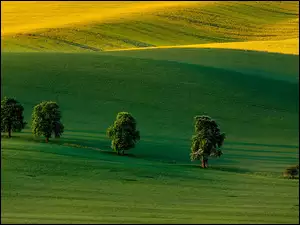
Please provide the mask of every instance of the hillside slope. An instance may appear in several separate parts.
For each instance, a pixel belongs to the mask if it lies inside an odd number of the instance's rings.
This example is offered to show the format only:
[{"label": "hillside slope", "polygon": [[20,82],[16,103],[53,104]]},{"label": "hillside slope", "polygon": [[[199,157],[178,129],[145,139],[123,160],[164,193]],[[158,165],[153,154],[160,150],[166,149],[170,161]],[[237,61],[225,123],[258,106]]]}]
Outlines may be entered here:
[{"label": "hillside slope", "polygon": [[268,41],[255,41],[233,42],[218,43],[200,44],[187,45],[169,46],[148,47],[132,48],[119,49],[109,50],[105,52],[110,52],[129,51],[137,50],[160,49],[169,49],[174,48],[178,49],[187,48],[191,48],[195,49],[202,48],[230,49],[250,51],[258,51],[263,52],[278,53],[295,55],[299,55],[299,39],[296,38],[292,39],[279,40],[275,41],[274,40]]},{"label": "hillside slope", "polygon": [[[192,5],[191,2],[152,2],[130,1],[109,2],[77,1],[60,2],[50,1],[46,2],[30,1],[25,2],[23,1],[16,1],[12,2],[4,1],[1,4],[1,14],[3,15],[1,23],[1,35],[4,36],[13,35],[19,33],[25,33],[43,29],[59,27],[67,27],[71,25],[86,24],[97,21],[100,22],[111,21],[109,22],[117,21],[121,21],[122,19],[161,9],[167,8],[178,7],[186,5]],[[204,5],[207,3],[203,3],[200,5]]]},{"label": "hillside slope", "polygon": [[[1,223],[229,223],[299,223],[299,180],[286,180],[281,178],[284,169],[299,162],[299,57],[298,44],[299,2],[259,2],[86,2],[1,2],[1,47],[1,96],[14,97],[24,105],[24,116],[29,125],[20,133],[14,133],[11,139],[1,137]],[[208,169],[200,170],[198,161],[192,163],[189,157],[194,115],[209,115],[217,121],[226,136],[222,158],[210,158]],[[65,132],[61,138],[53,139],[48,143],[41,137],[33,137],[31,129],[31,116],[34,105],[46,100],[54,100],[60,105]],[[120,111],[129,111],[135,118],[142,138],[127,156],[122,157],[112,153],[110,140],[106,137],[106,130]]]},{"label": "hillside slope", "polygon": [[192,132],[193,117],[198,114],[208,114],[219,120],[222,126],[227,131],[229,139],[240,138],[244,139],[256,137],[269,143],[274,141],[292,143],[298,143],[298,93],[298,83],[291,83],[253,75],[249,76],[242,73],[199,65],[186,64],[175,62],[112,56],[97,54],[27,53],[2,53],[2,88],[3,94],[16,97],[25,104],[28,121],[33,106],[40,101],[50,99],[57,100],[62,105],[66,127],[71,130],[79,130],[100,131],[104,132],[119,111],[130,111],[137,117],[144,135],[189,139]]},{"label": "hillside slope", "polygon": [[[299,7],[299,2],[253,2],[248,2],[197,2],[189,3],[179,6],[162,3],[148,10],[142,10],[134,4],[118,5],[114,7],[115,13],[109,9],[109,2],[106,9],[109,16],[97,19],[92,16],[99,10],[95,6],[95,11],[91,12],[89,17],[89,11],[83,13],[74,6],[72,11],[72,3],[66,5],[60,13],[67,12],[69,7],[71,12],[76,11],[75,16],[76,20],[72,21],[73,15],[63,16],[70,19],[64,27],[58,24],[41,24],[40,26],[51,27],[35,31],[27,31],[23,32],[21,28],[10,24],[14,17],[14,8],[6,11],[10,13],[3,13],[2,27],[3,31],[12,29],[1,39],[2,51],[61,51],[65,52],[100,51],[124,48],[158,46],[164,46],[168,45],[175,46],[189,44],[214,43],[269,40],[298,39]],[[18,18],[30,14],[32,9],[24,6],[22,12],[18,12]],[[55,6],[48,7],[48,14],[55,12]],[[82,19],[82,24],[77,24],[79,14]],[[91,19],[85,21],[85,16]],[[136,4],[149,4],[145,2]],[[126,15],[122,13],[129,11]],[[149,6],[145,5],[144,9]]]},{"label": "hillside slope", "polygon": [[[286,167],[299,161],[298,123],[299,111],[298,83],[282,81],[194,64],[106,55],[95,53],[2,53],[2,94],[15,97],[25,105],[25,118],[29,125],[21,134],[15,134],[11,140],[2,140],[1,201],[1,223],[145,223],[185,223],[277,223],[299,223],[298,180],[286,180],[278,178]],[[210,168],[204,171],[189,160],[190,139],[193,132],[193,117],[198,114],[208,114],[217,120],[227,137],[222,158],[209,160]],[[43,100],[55,100],[60,104],[66,130],[62,138],[46,144],[40,138],[33,138],[29,127],[33,106]],[[142,139],[128,157],[121,157],[111,154],[110,142],[104,133],[119,111],[130,111],[137,120]]]},{"label": "hillside slope", "polygon": [[[176,48],[175,47],[136,49],[133,50],[129,49],[125,51],[113,51],[101,52],[100,55],[107,55],[127,57],[142,59],[150,59],[168,61],[173,61],[183,63],[193,64],[222,69],[229,71],[241,72],[243,75],[260,76],[297,83],[299,82],[299,55],[281,54],[256,51],[249,51],[234,49],[224,49],[218,47],[228,44],[226,43],[221,43],[220,45],[214,48],[205,48],[210,44],[199,47],[189,46],[191,47],[180,46]],[[231,46],[233,46],[233,43],[227,43]]]}]

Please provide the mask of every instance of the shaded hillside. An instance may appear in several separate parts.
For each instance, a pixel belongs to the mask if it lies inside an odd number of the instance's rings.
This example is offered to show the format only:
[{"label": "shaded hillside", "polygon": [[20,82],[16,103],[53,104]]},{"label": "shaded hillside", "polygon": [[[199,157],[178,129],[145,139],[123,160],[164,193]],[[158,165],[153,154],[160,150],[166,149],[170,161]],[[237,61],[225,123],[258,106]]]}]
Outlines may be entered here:
[{"label": "shaded hillside", "polygon": [[298,137],[298,83],[292,83],[265,78],[254,75],[250,76],[233,71],[203,66],[155,60],[121,57],[93,54],[32,53],[2,53],[2,91],[4,95],[14,96],[25,104],[26,117],[28,121],[33,106],[40,101],[51,99],[57,100],[62,106],[66,127],[71,130],[84,130],[104,132],[119,111],[129,111],[136,116],[142,131],[142,135],[189,139],[192,132],[192,124],[194,115],[201,114],[208,114],[217,119],[228,134],[229,140],[255,138],[264,142],[297,143]]}]

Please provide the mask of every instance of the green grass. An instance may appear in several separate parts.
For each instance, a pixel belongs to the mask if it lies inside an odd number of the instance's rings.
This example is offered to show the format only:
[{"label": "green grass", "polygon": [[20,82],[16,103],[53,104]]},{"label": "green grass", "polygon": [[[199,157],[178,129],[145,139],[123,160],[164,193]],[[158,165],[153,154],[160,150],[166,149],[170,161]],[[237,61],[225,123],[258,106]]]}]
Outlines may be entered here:
[{"label": "green grass", "polygon": [[117,51],[105,52],[101,54],[108,55],[130,57],[134,58],[147,59],[162,60],[193,64],[221,69],[225,69],[229,71],[234,71],[249,75],[259,75],[265,77],[299,83],[299,55],[291,55],[285,54],[250,51],[227,49],[201,48],[166,48],[164,49],[145,49],[135,50]]},{"label": "green grass", "polygon": [[[1,40],[2,51],[61,51],[68,52],[97,51],[116,49],[123,48],[157,46],[172,45],[195,44],[222,42],[251,41],[258,40],[279,40],[295,38],[299,38],[298,18],[299,16],[299,3],[295,1],[293,2],[220,2],[205,5],[201,2],[172,8],[164,7],[158,9],[141,15],[137,14],[122,20],[112,20],[88,21],[80,25],[74,25],[70,22],[69,27],[54,26],[36,31],[19,32],[3,37]],[[24,6],[22,11],[12,9],[10,13],[3,17],[4,22],[4,26],[17,17],[9,18],[15,14],[24,19],[18,23],[26,25],[27,18],[30,18],[30,12],[34,9]],[[69,5],[70,9],[70,17],[74,16],[71,12],[76,9],[77,5]],[[63,6],[61,10],[66,10],[65,15],[68,15],[67,6]],[[51,5],[45,11],[51,14]],[[64,22],[64,18],[58,17],[60,21]],[[57,10],[54,4],[53,11]],[[121,8],[126,6],[119,5],[118,7]],[[69,16],[64,16],[66,20]],[[132,8],[136,7],[133,3]],[[37,12],[37,19],[39,15]]]},{"label": "green grass", "polygon": [[[298,2],[217,2],[211,4],[193,3],[195,7],[184,6],[172,8],[164,7],[154,10],[132,15],[121,20],[86,21],[80,25],[71,23],[78,13],[87,10],[83,17],[87,18],[100,9],[98,3],[92,8],[87,5],[81,8],[78,3],[61,7],[60,3],[47,3],[60,10],[56,13],[50,6],[38,5],[32,8],[24,6],[18,11],[13,4],[2,21],[5,26],[29,26],[27,32],[19,31],[1,38],[1,84],[2,96],[14,97],[25,106],[24,116],[29,126],[21,133],[14,133],[12,139],[2,137],[1,150],[1,223],[199,223],[299,223],[299,180],[282,179],[284,169],[299,162],[299,79],[299,55],[294,55],[227,49],[185,48],[145,49],[130,51],[93,52],[123,48],[226,42],[248,41],[275,40],[278,46],[285,46],[281,39],[298,39]],[[190,162],[189,156],[194,116],[206,114],[217,120],[227,137],[223,149],[225,154],[219,159],[209,159],[209,169],[201,169],[198,162]],[[60,105],[66,130],[61,139],[51,139],[47,145],[42,138],[34,138],[30,132],[31,114],[34,106],[44,100],[55,100]],[[128,111],[136,118],[141,135],[141,142],[124,157],[114,154],[105,133],[119,111]],[[46,28],[46,21],[56,17],[52,28]],[[30,23],[34,28],[45,24],[45,29],[30,31]],[[128,10],[136,10],[135,3],[128,3]],[[117,11],[126,6],[115,2]],[[41,11],[44,19],[38,20]]]},{"label": "green grass", "polygon": [[[21,139],[3,140],[2,145],[2,196],[1,222],[6,223],[151,223],[298,223],[298,197],[298,181],[280,179],[276,177],[268,177],[247,173],[239,169],[229,169],[222,171],[217,168],[212,168],[204,171],[189,164],[174,164],[129,157],[120,157],[89,149],[73,148],[66,146],[28,141],[25,135]],[[85,137],[76,140],[93,142],[97,145],[108,140]],[[144,147],[154,145],[145,142],[139,149],[143,152]],[[174,144],[164,144],[164,147],[173,148]],[[60,143],[71,141],[66,138]],[[276,159],[283,155],[282,151]]]},{"label": "green grass", "polygon": [[207,114],[217,119],[228,135],[229,140],[249,139],[253,138],[259,142],[271,142],[297,144],[298,140],[298,83],[294,83],[265,78],[260,76],[249,76],[232,71],[196,65],[155,60],[131,58],[92,54],[34,53],[2,53],[2,90],[5,95],[14,96],[25,105],[25,115],[29,121],[33,106],[43,100],[53,99],[58,101],[62,108],[66,128],[70,130],[105,132],[106,128],[110,125],[119,111],[129,111],[135,116],[139,124],[142,135],[189,139],[193,131],[192,125],[194,116],[200,114]]},{"label": "green grass", "polygon": [[[100,54],[32,53],[2,53],[2,94],[15,97],[25,106],[25,118],[29,123],[33,106],[43,100],[57,100],[61,106],[66,132],[61,140],[53,140],[53,144],[46,144],[31,138],[29,127],[21,134],[11,140],[3,139],[2,148],[2,223],[42,223],[46,222],[63,223],[131,223],[179,223],[183,222],[198,223],[202,222],[217,223],[298,223],[298,181],[279,178],[287,166],[296,164],[299,158],[298,141],[298,82],[287,81],[229,70],[179,62]],[[206,113],[218,121],[228,137],[224,146],[224,157],[208,161],[212,167],[208,170],[200,170],[198,162],[191,163],[189,159],[190,138],[193,132],[193,116]],[[113,121],[118,111],[129,111],[135,116],[142,137],[141,141],[128,157],[119,157],[110,153],[110,142],[105,136],[106,129]]]}]

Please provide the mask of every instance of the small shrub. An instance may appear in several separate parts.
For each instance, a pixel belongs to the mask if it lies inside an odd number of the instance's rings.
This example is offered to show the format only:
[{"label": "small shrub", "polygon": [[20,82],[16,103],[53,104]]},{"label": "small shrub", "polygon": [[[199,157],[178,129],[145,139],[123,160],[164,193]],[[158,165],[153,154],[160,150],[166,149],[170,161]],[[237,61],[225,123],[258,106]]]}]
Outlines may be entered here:
[{"label": "small shrub", "polygon": [[284,177],[289,179],[293,179],[297,178],[297,177],[299,174],[299,164],[295,166],[291,166],[287,168],[286,168],[283,174]]}]

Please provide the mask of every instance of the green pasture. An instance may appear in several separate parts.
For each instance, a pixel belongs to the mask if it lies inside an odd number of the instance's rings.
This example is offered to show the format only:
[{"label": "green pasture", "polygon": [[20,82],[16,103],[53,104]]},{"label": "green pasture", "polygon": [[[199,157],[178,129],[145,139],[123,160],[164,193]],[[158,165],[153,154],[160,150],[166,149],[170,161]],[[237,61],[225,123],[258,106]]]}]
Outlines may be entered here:
[{"label": "green pasture", "polygon": [[[227,49],[197,48],[164,48],[103,52],[109,50],[138,47],[246,41],[278,40],[299,38],[299,2],[260,2],[219,2],[199,7],[185,7],[168,10],[163,9],[121,20],[48,28],[33,32],[10,35],[1,38],[1,95],[15,98],[25,107],[24,116],[29,125],[20,133],[14,133],[10,140],[2,133],[1,149],[1,223],[226,223],[231,224],[252,223],[299,223],[299,179],[283,179],[283,169],[299,163],[299,55],[294,55]],[[208,115],[215,119],[226,136],[222,157],[209,159],[209,169],[202,169],[199,162],[191,162],[189,156],[195,115]],[[33,137],[30,126],[33,107],[44,100],[54,100],[60,105],[65,132],[60,139],[52,139],[47,144],[43,138]],[[114,121],[117,113],[122,111],[130,112],[136,120],[142,139],[126,156],[118,156],[112,152],[106,130]],[[21,13],[29,13],[23,7]]]},{"label": "green pasture", "polygon": [[[2,139],[2,200],[1,219],[2,223],[232,223],[298,223],[298,197],[298,180],[286,180],[272,175],[248,172],[251,168],[255,171],[261,169],[260,164],[266,167],[271,166],[273,171],[277,171],[285,163],[295,163],[291,158],[296,154],[295,149],[288,147],[275,148],[259,147],[260,152],[253,151],[247,146],[238,151],[234,150],[226,151],[226,157],[230,160],[225,164],[226,158],[211,168],[204,170],[195,165],[185,162],[164,162],[149,160],[146,150],[154,152],[182,148],[173,143],[161,143],[142,141],[138,148],[132,152],[136,155],[127,157],[120,157],[110,154],[106,145],[108,141],[101,136],[96,139],[92,136],[76,137],[76,141],[83,146],[72,147],[67,143],[74,143],[72,134],[67,134],[65,138],[48,144],[32,140],[30,136],[24,135],[8,140]],[[106,150],[83,148],[85,142],[102,148]],[[274,155],[270,152],[274,149],[281,149],[280,153]],[[243,169],[239,167],[243,163],[249,167]],[[267,158],[261,158],[262,154],[266,154]]]}]

